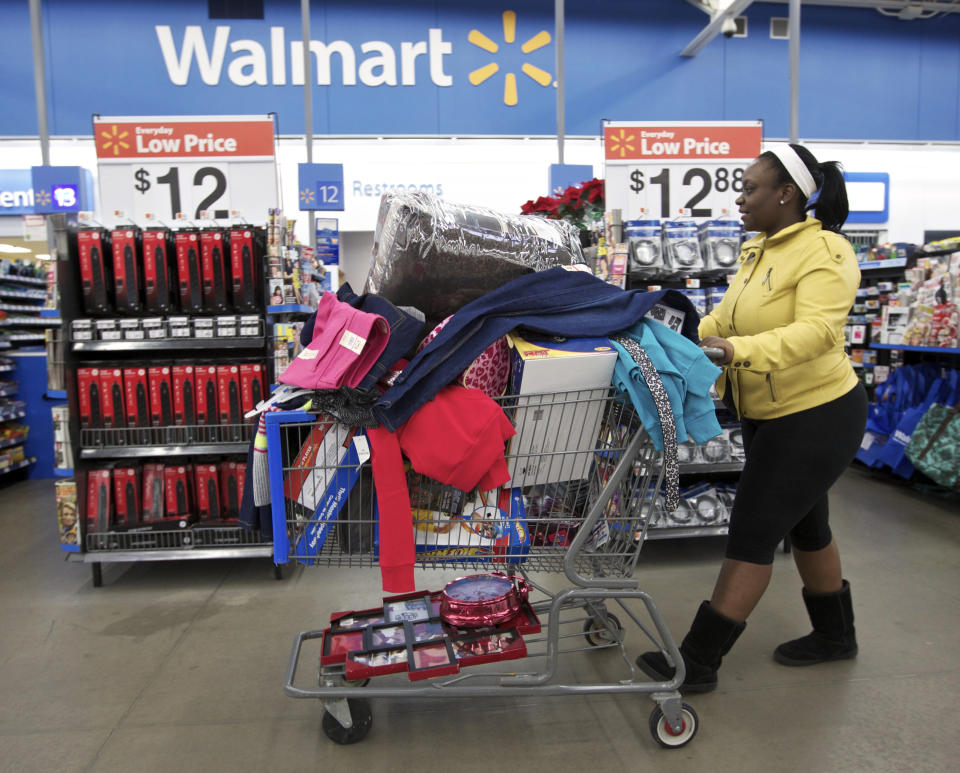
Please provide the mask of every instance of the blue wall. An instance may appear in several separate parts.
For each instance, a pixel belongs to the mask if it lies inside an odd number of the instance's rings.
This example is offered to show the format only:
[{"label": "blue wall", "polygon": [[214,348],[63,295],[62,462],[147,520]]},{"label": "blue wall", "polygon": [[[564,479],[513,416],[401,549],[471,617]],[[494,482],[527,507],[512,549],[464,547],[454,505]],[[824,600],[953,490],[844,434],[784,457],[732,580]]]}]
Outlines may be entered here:
[{"label": "blue wall", "polygon": [[[300,40],[299,1],[267,0],[264,21],[209,20],[204,0],[121,2],[115,0],[44,0],[52,134],[91,134],[91,113],[123,115],[277,113],[282,134],[303,132],[303,89],[291,83],[289,42]],[[315,88],[314,128],[318,134],[553,134],[555,130],[555,89],[537,84],[519,70],[525,61],[554,76],[554,43],[523,55],[520,43],[553,26],[553,0],[359,2],[313,0],[312,38],[317,41],[345,40],[354,47],[358,65],[370,55],[359,51],[363,41],[384,40],[399,54],[402,41],[427,41],[429,28],[438,28],[452,52],[442,57],[442,69],[453,85],[440,87],[431,81],[428,56],[415,60],[416,85],[342,85],[338,56],[333,56],[333,85]],[[788,13],[785,4],[755,2],[748,10],[749,38],[713,40],[695,59],[681,58],[677,53],[699,32],[708,17],[680,0],[573,0],[566,4],[567,133],[598,135],[601,120],[671,120],[764,119],[766,136],[783,137],[789,132],[787,41],[769,39],[769,17]],[[915,140],[960,140],[960,14],[927,21],[903,22],[872,11],[811,6],[803,8],[800,131],[804,138]],[[209,48],[218,25],[230,26],[230,42],[251,39],[263,46],[270,75],[270,27],[285,28],[287,84],[235,86],[227,77],[229,62],[246,51],[226,52],[219,85],[205,85],[194,63],[187,86],[170,82],[154,25],[170,25],[178,53],[187,25],[198,25]],[[0,135],[36,135],[28,7],[24,0],[0,0],[5,46],[0,67]],[[500,14],[507,9],[517,11],[516,43],[504,45]],[[469,73],[494,61],[501,70],[478,86],[469,84]],[[518,104],[504,105],[504,73],[517,73]],[[495,54],[467,42],[473,28],[500,44]]]}]

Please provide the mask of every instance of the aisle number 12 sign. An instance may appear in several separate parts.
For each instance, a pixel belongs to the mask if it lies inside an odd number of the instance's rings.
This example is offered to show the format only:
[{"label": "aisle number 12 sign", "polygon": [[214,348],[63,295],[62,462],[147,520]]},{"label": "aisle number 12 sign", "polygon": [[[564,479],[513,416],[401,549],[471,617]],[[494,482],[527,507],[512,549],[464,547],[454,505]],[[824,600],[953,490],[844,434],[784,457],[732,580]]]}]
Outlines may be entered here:
[{"label": "aisle number 12 sign", "polygon": [[607,210],[620,209],[623,220],[666,219],[685,215],[698,219],[726,217],[738,218],[735,201],[742,189],[742,179],[745,168],[762,151],[762,123],[758,121],[744,122],[607,122],[604,127],[605,157],[605,194]]},{"label": "aisle number 12 sign", "polygon": [[102,210],[109,212],[119,209],[141,224],[148,214],[159,220],[174,220],[179,212],[189,221],[203,218],[227,219],[233,210],[252,223],[265,222],[268,208],[278,207],[273,118],[267,115],[243,116],[94,117],[94,130],[98,163]]}]

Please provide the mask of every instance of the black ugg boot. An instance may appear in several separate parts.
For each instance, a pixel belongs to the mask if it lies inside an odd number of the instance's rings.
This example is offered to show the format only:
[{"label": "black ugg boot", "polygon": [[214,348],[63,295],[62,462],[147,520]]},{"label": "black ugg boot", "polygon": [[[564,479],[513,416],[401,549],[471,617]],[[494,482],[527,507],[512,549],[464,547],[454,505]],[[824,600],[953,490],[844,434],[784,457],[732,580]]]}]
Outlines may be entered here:
[{"label": "black ugg boot", "polygon": [[[718,685],[717,674],[722,659],[729,651],[746,626],[746,622],[736,622],[713,609],[707,601],[703,601],[688,632],[679,648],[686,667],[685,679],[680,689],[685,692],[695,693],[712,691]],[[644,653],[637,658],[637,664],[644,673],[658,681],[669,681],[675,675],[675,669],[668,665],[666,658],[660,651]]]},{"label": "black ugg boot", "polygon": [[792,666],[805,666],[835,660],[856,658],[858,650],[855,633],[850,584],[844,579],[842,587],[839,591],[828,593],[811,593],[804,587],[802,595],[814,630],[806,636],[782,644],[774,651],[774,659],[781,664]]}]

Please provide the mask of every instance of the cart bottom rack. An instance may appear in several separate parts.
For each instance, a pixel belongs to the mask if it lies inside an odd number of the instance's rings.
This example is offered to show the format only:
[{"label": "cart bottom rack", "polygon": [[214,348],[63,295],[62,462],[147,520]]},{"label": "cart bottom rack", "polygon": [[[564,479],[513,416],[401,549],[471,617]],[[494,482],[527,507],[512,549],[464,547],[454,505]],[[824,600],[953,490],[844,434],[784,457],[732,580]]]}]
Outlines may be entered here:
[{"label": "cart bottom rack", "polygon": [[[681,655],[656,603],[633,576],[651,516],[662,504],[663,466],[629,401],[615,390],[601,390],[504,398],[503,407],[518,431],[507,449],[510,488],[492,492],[465,492],[406,469],[415,539],[414,562],[418,568],[451,570],[479,582],[507,582],[515,592],[511,609],[469,620],[453,614],[450,588],[385,597],[379,608],[333,612],[328,627],[297,634],[283,685],[290,697],[323,701],[323,732],[338,744],[362,740],[373,726],[368,698],[590,695],[604,693],[643,693],[656,702],[649,721],[653,739],[666,748],[684,747],[698,731],[698,717],[678,692],[685,676]],[[381,551],[376,493],[369,467],[370,450],[363,433],[310,414],[276,412],[267,415],[268,460],[274,533],[274,561],[329,567],[377,567]],[[595,683],[563,683],[560,656],[599,650],[616,650],[623,665],[622,678]],[[624,621],[632,621],[677,669],[672,680],[664,682],[645,681],[626,651]],[[560,575],[550,589],[533,578],[542,573]],[[319,670],[303,665],[319,649]]]}]

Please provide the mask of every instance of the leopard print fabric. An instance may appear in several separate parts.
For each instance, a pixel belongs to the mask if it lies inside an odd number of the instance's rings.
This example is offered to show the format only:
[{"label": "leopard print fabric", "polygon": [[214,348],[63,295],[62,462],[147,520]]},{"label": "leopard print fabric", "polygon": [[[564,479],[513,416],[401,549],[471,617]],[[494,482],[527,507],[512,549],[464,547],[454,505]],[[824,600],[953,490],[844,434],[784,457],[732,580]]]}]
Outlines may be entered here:
[{"label": "leopard print fabric", "polygon": [[612,339],[626,350],[638,365],[655,403],[660,421],[664,443],[663,461],[665,468],[665,510],[672,513],[679,505],[679,466],[676,427],[668,396],[655,366],[636,340],[626,335],[617,335]]}]

